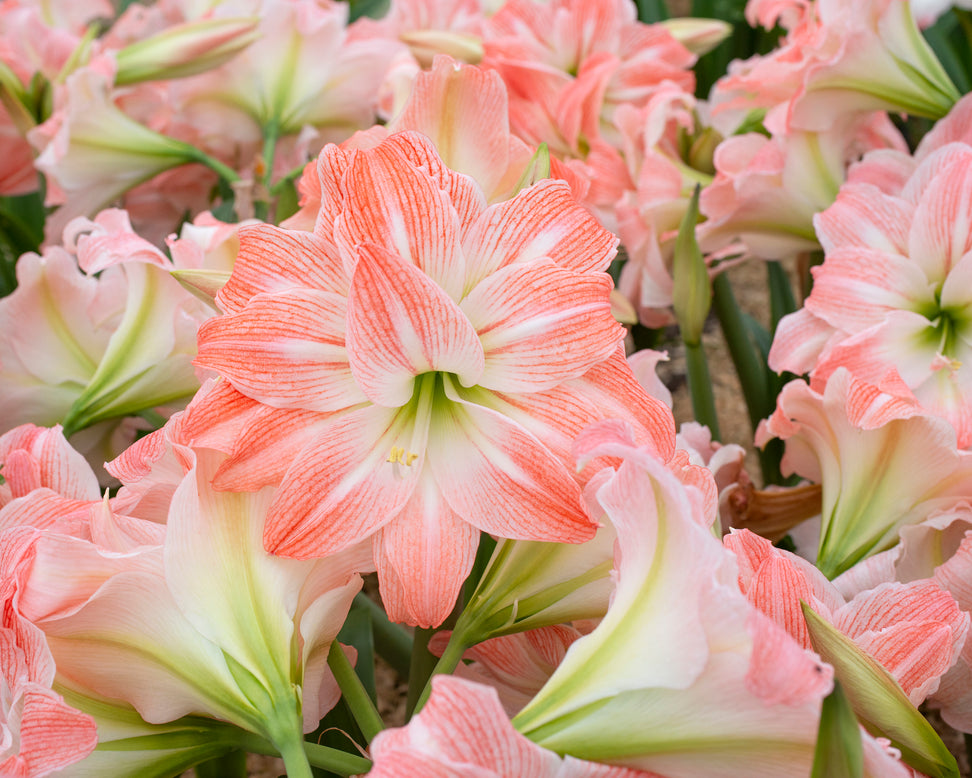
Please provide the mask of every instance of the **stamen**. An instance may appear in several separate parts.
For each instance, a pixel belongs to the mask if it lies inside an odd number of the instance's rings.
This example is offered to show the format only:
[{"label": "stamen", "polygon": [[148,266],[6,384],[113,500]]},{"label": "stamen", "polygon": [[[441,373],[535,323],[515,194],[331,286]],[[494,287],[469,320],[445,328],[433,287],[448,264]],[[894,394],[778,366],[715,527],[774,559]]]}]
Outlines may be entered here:
[{"label": "stamen", "polygon": [[416,453],[412,452],[407,452],[403,447],[393,446],[391,450],[390,454],[386,461],[392,463],[397,463],[406,466],[411,466],[415,460],[420,456]]}]

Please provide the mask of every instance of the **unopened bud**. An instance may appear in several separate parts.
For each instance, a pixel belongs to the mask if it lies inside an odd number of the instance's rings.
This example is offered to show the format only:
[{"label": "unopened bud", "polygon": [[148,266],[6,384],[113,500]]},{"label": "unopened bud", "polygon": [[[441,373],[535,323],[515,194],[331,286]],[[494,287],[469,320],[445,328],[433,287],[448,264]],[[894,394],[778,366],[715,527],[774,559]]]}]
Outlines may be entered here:
[{"label": "unopened bud", "polygon": [[158,79],[182,78],[212,69],[228,61],[258,38],[258,18],[213,19],[188,23],[171,28],[160,34],[125,47],[116,54],[117,70],[115,85],[122,85]]}]

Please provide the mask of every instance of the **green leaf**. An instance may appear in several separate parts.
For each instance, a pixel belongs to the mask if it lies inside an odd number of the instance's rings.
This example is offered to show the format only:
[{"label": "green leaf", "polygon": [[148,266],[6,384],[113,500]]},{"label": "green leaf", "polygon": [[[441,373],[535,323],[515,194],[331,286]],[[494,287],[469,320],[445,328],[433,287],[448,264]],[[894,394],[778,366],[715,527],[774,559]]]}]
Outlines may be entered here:
[{"label": "green leaf", "polygon": [[842,684],[849,702],[861,724],[874,736],[887,738],[895,748],[899,749],[906,764],[932,778],[959,778],[957,762],[930,724],[911,703],[899,685],[885,668],[838,630],[801,601],[813,648],[823,659],[834,667],[836,679]]},{"label": "green leaf", "polygon": [[670,18],[670,13],[667,4],[664,0],[635,0],[638,21],[648,24],[666,20]]},{"label": "green leaf", "polygon": [[852,708],[839,682],[835,682],[833,691],[825,698],[823,702],[811,778],[860,778],[863,774],[863,750],[860,729]]},{"label": "green leaf", "polygon": [[371,616],[367,608],[355,601],[337,637],[338,641],[343,644],[353,646],[357,652],[357,659],[355,663],[355,671],[372,700],[376,701],[375,674],[375,650]]},{"label": "green leaf", "polygon": [[390,7],[390,0],[348,0],[349,7],[350,11],[349,16],[349,23],[361,17],[380,18],[387,14]]}]

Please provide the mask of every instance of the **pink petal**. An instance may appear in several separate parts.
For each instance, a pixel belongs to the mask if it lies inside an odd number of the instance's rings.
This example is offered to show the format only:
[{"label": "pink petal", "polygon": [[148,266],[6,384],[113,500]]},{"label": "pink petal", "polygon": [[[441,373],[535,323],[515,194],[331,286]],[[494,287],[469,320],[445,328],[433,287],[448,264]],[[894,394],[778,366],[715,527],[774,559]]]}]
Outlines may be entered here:
[{"label": "pink petal", "polygon": [[410,100],[390,125],[393,130],[406,128],[419,131],[429,138],[447,165],[454,170],[469,175],[478,182],[487,193],[493,193],[502,180],[510,157],[510,140],[506,89],[498,73],[458,63],[444,56],[437,56],[431,70],[417,74]]},{"label": "pink petal", "polygon": [[567,379],[576,377],[610,356],[623,337],[624,329],[611,317],[609,295],[612,286],[609,277],[602,274],[580,274],[558,266],[548,259],[504,267],[481,282],[460,304],[476,331],[485,352],[485,370],[476,383],[489,389],[507,392],[530,392],[548,389]]},{"label": "pink petal", "polygon": [[260,402],[278,408],[297,408],[320,411],[336,411],[366,400],[352,377],[345,345],[345,300],[342,296],[313,289],[292,289],[269,295],[259,294],[251,298],[244,309],[234,314],[209,319],[199,328],[199,354],[194,363],[214,370],[229,379],[239,391]]},{"label": "pink petal", "polygon": [[[376,148],[375,154],[384,158],[389,166],[401,165],[403,156],[416,168],[430,175],[437,186],[447,194],[458,217],[460,242],[463,238],[470,225],[486,207],[484,192],[478,178],[468,171],[447,163],[439,156],[450,151],[459,152],[457,148],[448,143],[441,147],[421,132],[408,131],[397,133],[388,138],[387,142]],[[475,145],[475,154],[482,154],[481,144],[487,136],[472,135],[465,138],[467,146]],[[464,263],[454,268],[442,268],[450,279],[452,274],[463,267]],[[434,278],[439,279],[434,269],[422,267]],[[478,74],[483,73],[479,68],[469,67],[464,69]],[[456,111],[455,104],[448,104],[446,110]],[[476,93],[476,100],[483,100],[486,96]],[[452,289],[451,284],[443,283],[444,288]],[[504,172],[502,168],[493,174]],[[485,108],[480,103],[480,111]]]},{"label": "pink petal", "polygon": [[[389,522],[407,502],[419,479],[425,458],[427,421],[414,419],[410,411],[369,406],[335,417],[291,464],[270,508],[264,532],[264,545],[271,553],[302,559],[323,556],[347,547],[367,537]],[[394,455],[399,449],[408,462],[404,464]]]},{"label": "pink petal", "polygon": [[474,385],[482,374],[484,361],[482,346],[470,322],[446,293],[418,268],[379,246],[370,244],[358,248],[359,259],[352,281],[348,302],[348,328],[347,343],[351,369],[362,390],[376,403],[392,407],[403,406],[413,395],[415,376],[432,371],[455,373],[464,386]]},{"label": "pink petal", "polygon": [[454,606],[463,582],[471,570],[479,540],[479,532],[454,513],[445,502],[436,482],[428,471],[423,471],[410,500],[374,537],[374,554],[381,586],[382,601],[391,620],[415,626],[430,627],[438,626],[448,617]]},{"label": "pink petal", "polygon": [[463,248],[468,262],[466,288],[471,289],[480,281],[507,264],[528,262],[543,257],[549,257],[559,265],[582,273],[605,269],[616,254],[617,239],[598,224],[594,217],[577,203],[565,181],[546,179],[521,192],[511,200],[489,207],[473,226],[463,241]]},{"label": "pink petal", "polygon": [[456,399],[435,409],[429,436],[430,466],[446,501],[463,520],[487,532],[504,538],[574,543],[592,539],[597,525],[587,513],[582,500],[580,487],[565,466],[537,439],[515,422],[487,408]]},{"label": "pink petal", "polygon": [[259,406],[239,429],[229,457],[219,468],[213,482],[216,489],[239,491],[249,491],[280,483],[286,470],[308,444],[315,440],[325,426],[330,415],[309,411],[278,410],[267,406]]},{"label": "pink petal", "polygon": [[888,312],[897,310],[916,311],[934,303],[934,294],[927,277],[915,262],[906,257],[873,250],[853,248],[835,251],[830,254],[823,265],[814,269],[814,289],[806,303],[806,309],[832,326],[849,334],[857,333],[865,328],[881,322]]},{"label": "pink petal", "polygon": [[286,230],[268,225],[241,228],[239,232],[240,248],[231,278],[217,295],[217,302],[226,313],[240,312],[253,296],[262,292],[276,292],[297,288],[313,288],[340,294],[347,290],[348,277],[335,248],[328,240],[308,232]]},{"label": "pink petal", "polygon": [[[64,497],[80,500],[98,500],[101,494],[97,479],[86,459],[67,443],[59,425],[49,429],[28,424],[17,427],[0,437],[0,461],[3,465],[2,474],[9,485],[13,497],[18,497],[39,486],[46,486]],[[24,482],[18,487],[18,481]]]},{"label": "pink petal", "polygon": [[869,248],[877,251],[908,256],[908,233],[915,207],[902,199],[884,194],[875,187],[867,184],[846,184],[841,189],[834,205],[817,215],[814,220],[814,228],[827,254],[837,249],[848,247]]},{"label": "pink petal", "polygon": [[352,257],[355,247],[365,243],[375,244],[420,269],[456,300],[461,293],[465,262],[460,247],[460,219],[448,193],[442,190],[430,172],[412,165],[396,145],[383,145],[358,154],[351,163],[345,176],[346,196],[343,210],[335,225],[336,239]]},{"label": "pink petal", "polygon": [[19,724],[19,755],[0,762],[0,775],[18,775],[13,769],[13,764],[23,764],[25,777],[44,776],[79,761],[93,751],[98,742],[97,732],[94,720],[89,716],[68,706],[58,694],[37,684],[29,684],[23,691],[23,708]]},{"label": "pink petal", "polygon": [[924,190],[915,210],[907,253],[922,269],[931,280],[942,281],[959,261],[972,247],[972,194],[972,154],[966,154],[934,178]]}]

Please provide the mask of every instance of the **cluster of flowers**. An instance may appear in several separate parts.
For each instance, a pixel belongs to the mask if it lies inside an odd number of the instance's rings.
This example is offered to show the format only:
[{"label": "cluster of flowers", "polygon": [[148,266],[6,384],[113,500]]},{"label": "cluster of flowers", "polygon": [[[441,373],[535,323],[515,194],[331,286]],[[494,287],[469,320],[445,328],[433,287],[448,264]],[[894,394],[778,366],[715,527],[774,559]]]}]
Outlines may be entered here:
[{"label": "cluster of flowers", "polygon": [[[735,62],[701,101],[692,67],[730,31],[723,21],[688,19],[642,24],[630,0],[393,0],[383,18],[349,21],[350,5],[329,0],[162,0],[117,11],[107,0],[0,1],[0,261],[17,269],[0,309],[0,775],[169,776],[212,759],[227,772],[236,751],[281,755],[289,775],[304,778],[317,766],[343,775],[721,778],[958,776],[955,760],[917,709],[926,701],[960,732],[972,731],[972,106],[960,96],[917,28],[943,11],[898,0],[749,0],[747,20],[782,32],[773,51]],[[654,372],[662,353],[635,349],[627,328],[678,326],[686,345],[697,345],[715,278],[735,263],[812,254],[821,255],[805,303],[780,318],[766,357],[771,370],[805,376],[785,384],[754,442],[785,441],[782,471],[807,481],[758,491],[743,471],[744,450],[689,422],[677,433],[669,394]],[[411,722],[386,731],[352,666],[364,648],[338,641],[351,609],[362,605],[388,637],[413,645]],[[322,720],[341,701],[352,712],[366,755],[317,744]],[[888,113],[935,121],[912,153]],[[375,572],[384,614],[362,603],[363,577]],[[31,252],[27,208],[45,214]],[[771,544],[792,529],[800,556]]]}]

